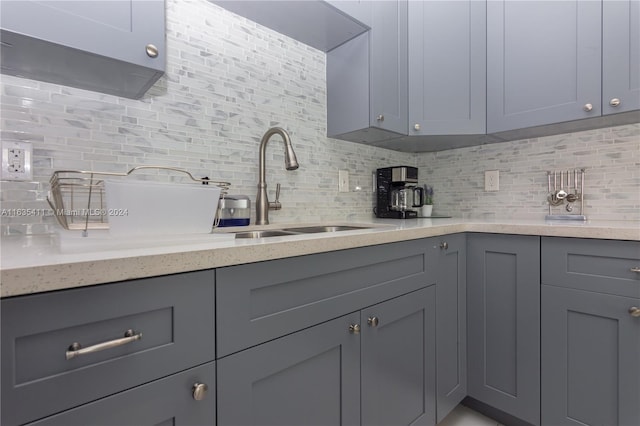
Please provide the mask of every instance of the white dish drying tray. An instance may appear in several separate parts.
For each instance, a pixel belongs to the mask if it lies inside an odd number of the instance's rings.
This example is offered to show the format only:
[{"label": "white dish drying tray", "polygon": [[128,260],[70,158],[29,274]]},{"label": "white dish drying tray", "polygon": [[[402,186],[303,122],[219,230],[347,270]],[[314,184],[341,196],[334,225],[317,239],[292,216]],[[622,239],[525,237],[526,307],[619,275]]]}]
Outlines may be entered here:
[{"label": "white dish drying tray", "polygon": [[[228,182],[214,181],[207,178],[196,178],[189,172],[183,169],[163,166],[137,166],[125,173],[70,170],[55,171],[50,179],[51,189],[47,200],[61,226],[68,230],[82,230],[85,237],[89,230],[101,230],[110,229],[111,233],[120,235],[208,233],[218,216],[218,199],[226,195],[230,186]],[[200,186],[182,183],[159,183],[126,178],[136,171],[145,169],[167,170],[185,174],[191,182],[199,182]],[[107,194],[105,179],[114,184],[110,185],[111,194]],[[110,225],[109,217],[113,218]]]}]

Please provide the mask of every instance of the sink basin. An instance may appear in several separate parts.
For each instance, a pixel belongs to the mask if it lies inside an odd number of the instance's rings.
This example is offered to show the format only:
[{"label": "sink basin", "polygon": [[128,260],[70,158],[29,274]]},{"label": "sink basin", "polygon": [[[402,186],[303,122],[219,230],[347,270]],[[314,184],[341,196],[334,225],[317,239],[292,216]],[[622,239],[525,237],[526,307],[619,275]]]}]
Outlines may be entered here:
[{"label": "sink basin", "polygon": [[305,226],[307,227],[285,228],[283,229],[286,231],[298,233],[313,233],[334,232],[356,230],[369,229],[373,227],[367,226]]},{"label": "sink basin", "polygon": [[241,238],[250,239],[270,237],[281,236],[296,235],[298,234],[294,232],[290,232],[282,230],[258,230],[254,231],[250,231],[236,232],[235,235],[236,238]]},{"label": "sink basin", "polygon": [[241,239],[251,239],[284,236],[308,234],[325,233],[330,233],[343,231],[360,230],[375,228],[373,226],[361,225],[357,226],[343,225],[327,225],[323,226],[308,226],[290,227],[278,229],[250,230],[252,231],[238,231],[234,233],[236,238]]}]

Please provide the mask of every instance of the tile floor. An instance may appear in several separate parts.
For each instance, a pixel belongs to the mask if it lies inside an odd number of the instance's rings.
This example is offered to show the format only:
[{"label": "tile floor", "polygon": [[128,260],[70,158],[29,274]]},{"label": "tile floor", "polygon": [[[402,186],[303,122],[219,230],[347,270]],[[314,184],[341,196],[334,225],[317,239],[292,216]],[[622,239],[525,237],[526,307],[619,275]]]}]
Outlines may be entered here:
[{"label": "tile floor", "polygon": [[469,408],[462,405],[458,405],[438,426],[502,426],[500,423],[477,412]]}]

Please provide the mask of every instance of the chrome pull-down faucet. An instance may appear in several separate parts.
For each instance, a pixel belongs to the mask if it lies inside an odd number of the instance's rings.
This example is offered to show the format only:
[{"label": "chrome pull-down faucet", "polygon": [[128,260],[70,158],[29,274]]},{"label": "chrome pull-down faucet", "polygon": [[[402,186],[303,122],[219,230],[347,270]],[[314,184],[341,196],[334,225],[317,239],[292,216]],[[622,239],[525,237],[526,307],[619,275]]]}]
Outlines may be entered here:
[{"label": "chrome pull-down faucet", "polygon": [[285,148],[285,166],[286,170],[295,170],[299,167],[295,153],[293,149],[289,135],[285,130],[279,127],[269,128],[263,137],[260,144],[259,159],[259,174],[258,191],[256,201],[256,225],[263,225],[269,224],[268,213],[269,210],[277,210],[282,207],[279,201],[280,185],[277,185],[276,198],[276,202],[269,202],[267,192],[265,161],[266,147],[268,142],[273,135],[277,134],[281,136],[284,142]]}]

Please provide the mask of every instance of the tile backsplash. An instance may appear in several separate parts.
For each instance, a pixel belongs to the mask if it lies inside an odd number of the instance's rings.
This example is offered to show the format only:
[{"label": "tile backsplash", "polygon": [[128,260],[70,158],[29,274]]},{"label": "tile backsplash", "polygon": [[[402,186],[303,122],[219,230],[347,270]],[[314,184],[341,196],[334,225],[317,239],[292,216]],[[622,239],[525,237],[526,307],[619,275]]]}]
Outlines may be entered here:
[{"label": "tile backsplash", "polygon": [[[542,218],[546,212],[546,170],[586,167],[586,214],[591,218],[640,220],[640,125],[636,124],[584,132],[431,153],[409,154],[326,138],[325,54],[228,12],[207,1],[167,0],[167,73],[141,100],[133,100],[4,75],[0,76],[2,140],[31,141],[34,149],[34,182],[1,182],[2,212],[16,208],[47,209],[48,181],[54,170],[71,169],[124,172],[138,165],[167,165],[187,169],[195,175],[232,182],[231,193],[248,195],[255,200],[258,171],[258,149],[261,137],[270,126],[281,126],[289,131],[301,167],[297,171],[285,172],[282,143],[274,136],[267,149],[267,179],[272,199],[277,181],[282,184],[282,210],[270,212],[271,222],[334,220],[366,220],[372,218],[372,172],[379,167],[402,165],[419,166],[421,181],[435,186],[435,212],[460,217],[514,217]],[[41,232],[49,230],[54,222],[51,217],[2,215],[2,224],[16,232]],[[484,170],[500,170],[500,192],[484,193]],[[351,193],[338,193],[338,172],[341,168],[349,170]],[[148,179],[172,179],[167,174],[161,173]]]}]

